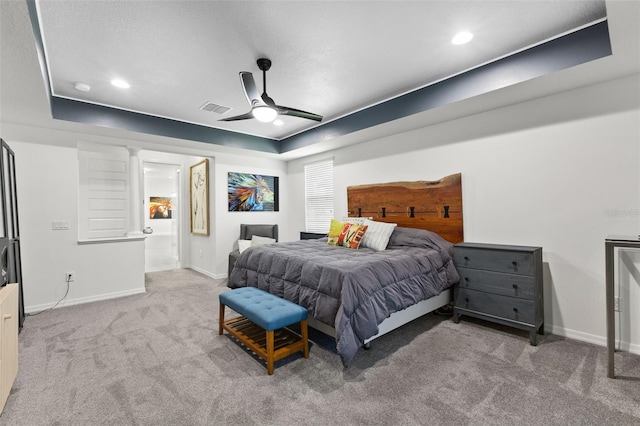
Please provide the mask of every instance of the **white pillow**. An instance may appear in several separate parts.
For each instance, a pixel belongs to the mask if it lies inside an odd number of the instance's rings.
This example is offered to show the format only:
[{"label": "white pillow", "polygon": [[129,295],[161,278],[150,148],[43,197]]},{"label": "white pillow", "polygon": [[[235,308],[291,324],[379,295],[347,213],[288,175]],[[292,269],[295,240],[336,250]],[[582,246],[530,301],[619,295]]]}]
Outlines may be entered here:
[{"label": "white pillow", "polygon": [[271,238],[264,237],[253,235],[252,238],[251,242],[251,246],[255,246],[276,243],[276,240]]},{"label": "white pillow", "polygon": [[377,251],[382,251],[386,249],[391,235],[397,224],[393,223],[378,222],[367,219],[365,219],[363,224],[368,227],[361,241],[361,246],[371,248]]},{"label": "white pillow", "polygon": [[238,240],[238,244],[239,252],[242,253],[253,244],[251,240]]}]

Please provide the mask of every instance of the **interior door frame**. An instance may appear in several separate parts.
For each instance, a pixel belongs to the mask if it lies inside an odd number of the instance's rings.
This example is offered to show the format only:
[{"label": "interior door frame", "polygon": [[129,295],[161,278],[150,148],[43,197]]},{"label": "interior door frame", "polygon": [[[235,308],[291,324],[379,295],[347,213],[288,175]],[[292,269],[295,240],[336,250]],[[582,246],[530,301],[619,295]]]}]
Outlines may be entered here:
[{"label": "interior door frame", "polygon": [[[183,267],[185,263],[183,256],[182,244],[184,236],[183,233],[183,227],[184,219],[182,214],[184,210],[182,206],[184,201],[183,193],[182,176],[183,165],[175,163],[162,161],[142,160],[142,169],[144,172],[145,164],[152,164],[164,166],[170,166],[178,170],[176,173],[175,187],[177,192],[176,198],[178,199],[179,210],[174,208],[174,214],[177,213],[176,221],[177,253],[177,262],[179,267]],[[142,183],[143,205],[146,206],[147,198],[155,194],[147,194],[146,187],[146,181],[147,177],[143,174],[141,181]],[[148,212],[143,208],[143,225],[146,221]],[[145,262],[146,260],[146,252],[145,254]]]},{"label": "interior door frame", "polygon": [[16,179],[15,154],[4,140],[0,139],[1,143],[0,164],[0,176],[2,223],[0,242],[0,281],[3,285],[9,283],[18,283],[19,301],[19,328],[22,328],[25,316],[22,280],[20,237]]}]

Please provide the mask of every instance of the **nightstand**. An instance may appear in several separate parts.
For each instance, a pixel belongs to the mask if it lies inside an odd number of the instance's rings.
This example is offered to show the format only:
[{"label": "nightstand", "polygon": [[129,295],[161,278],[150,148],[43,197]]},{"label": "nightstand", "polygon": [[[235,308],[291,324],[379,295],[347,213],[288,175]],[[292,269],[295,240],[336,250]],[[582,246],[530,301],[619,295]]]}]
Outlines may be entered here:
[{"label": "nightstand", "polygon": [[542,262],[542,248],[535,247],[475,243],[463,243],[454,245],[454,263],[460,276],[460,282],[454,287],[454,322],[458,323],[462,314],[529,331],[531,345],[537,345],[537,333],[543,334],[544,329]]},{"label": "nightstand", "polygon": [[301,231],[300,234],[300,240],[318,239],[320,238],[327,237],[328,234],[317,233],[309,232],[305,232]]}]

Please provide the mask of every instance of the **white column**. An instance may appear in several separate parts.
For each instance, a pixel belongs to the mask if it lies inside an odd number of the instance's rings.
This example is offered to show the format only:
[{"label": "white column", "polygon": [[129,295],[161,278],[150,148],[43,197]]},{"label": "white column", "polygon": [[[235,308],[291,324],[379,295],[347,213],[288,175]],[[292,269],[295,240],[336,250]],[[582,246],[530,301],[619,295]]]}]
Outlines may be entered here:
[{"label": "white column", "polygon": [[129,227],[128,236],[142,236],[142,220],[141,222],[143,201],[141,194],[140,161],[138,154],[140,149],[133,147],[127,147],[129,153],[129,157],[130,209],[130,225]]}]

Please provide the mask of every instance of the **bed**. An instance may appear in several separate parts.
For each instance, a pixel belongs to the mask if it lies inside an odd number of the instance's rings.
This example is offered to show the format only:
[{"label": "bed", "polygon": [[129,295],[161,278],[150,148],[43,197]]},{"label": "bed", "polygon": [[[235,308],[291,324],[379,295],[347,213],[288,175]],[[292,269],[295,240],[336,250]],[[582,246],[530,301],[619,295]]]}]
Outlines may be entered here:
[{"label": "bed", "polygon": [[344,365],[349,365],[362,345],[412,320],[446,304],[451,300],[450,287],[459,280],[452,259],[452,243],[462,241],[462,218],[461,177],[459,173],[436,181],[404,182],[348,187],[349,216],[367,217],[375,221],[397,224],[390,236],[386,249],[378,251],[368,247],[352,248],[327,245],[327,238],[297,241],[252,247],[239,256],[228,282],[230,288],[254,286],[305,307],[309,312],[309,325],[335,337],[337,350]]}]

